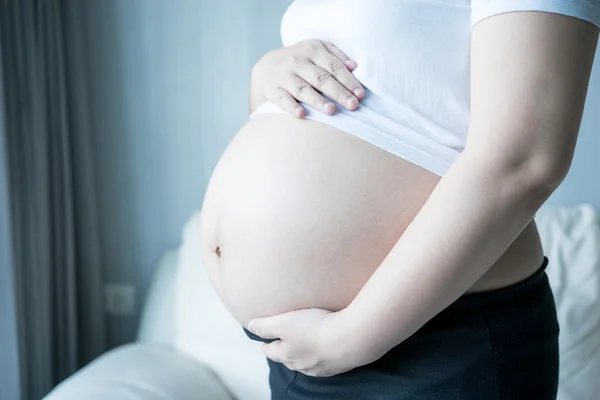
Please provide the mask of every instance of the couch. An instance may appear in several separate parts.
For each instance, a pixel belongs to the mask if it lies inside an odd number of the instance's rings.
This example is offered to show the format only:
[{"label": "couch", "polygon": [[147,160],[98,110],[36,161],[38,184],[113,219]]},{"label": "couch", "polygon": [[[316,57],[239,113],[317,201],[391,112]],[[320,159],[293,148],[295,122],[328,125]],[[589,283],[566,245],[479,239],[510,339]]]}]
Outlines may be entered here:
[{"label": "couch", "polygon": [[[184,229],[181,247],[164,255],[159,264],[142,315],[137,341],[114,349],[101,356],[56,387],[44,400],[126,400],[133,399],[156,400],[265,400],[269,398],[268,369],[259,344],[248,339],[237,322],[230,317],[217,297],[204,271],[199,251],[199,211],[190,218]],[[561,329],[560,343],[561,359],[559,400],[600,400],[600,216],[593,207],[583,204],[568,208],[544,206],[536,216],[546,254],[550,261],[547,271],[555,294]]]}]

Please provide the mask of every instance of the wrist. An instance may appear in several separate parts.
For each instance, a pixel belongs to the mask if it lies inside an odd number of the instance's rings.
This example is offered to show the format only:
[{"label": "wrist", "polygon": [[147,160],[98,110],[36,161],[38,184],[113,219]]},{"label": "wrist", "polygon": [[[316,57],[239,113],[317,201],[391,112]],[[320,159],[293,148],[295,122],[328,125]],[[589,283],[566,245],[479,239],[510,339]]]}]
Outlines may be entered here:
[{"label": "wrist", "polygon": [[250,76],[249,97],[249,103],[250,111],[253,112],[262,104],[267,101],[264,95],[257,87],[257,81],[259,81],[258,73],[257,69],[259,68],[260,61],[253,66]]},{"label": "wrist", "polygon": [[266,101],[266,100],[262,94],[254,88],[253,84],[251,83],[250,87],[249,98],[249,105],[250,111],[251,113],[255,111],[260,105]]},{"label": "wrist", "polygon": [[336,340],[334,345],[337,347],[337,351],[345,358],[351,360],[354,366],[359,366],[367,364],[376,360],[382,356],[385,352],[378,345],[377,341],[373,340],[373,332],[368,329],[364,329],[364,319],[350,306],[335,313],[334,319],[335,333]]}]

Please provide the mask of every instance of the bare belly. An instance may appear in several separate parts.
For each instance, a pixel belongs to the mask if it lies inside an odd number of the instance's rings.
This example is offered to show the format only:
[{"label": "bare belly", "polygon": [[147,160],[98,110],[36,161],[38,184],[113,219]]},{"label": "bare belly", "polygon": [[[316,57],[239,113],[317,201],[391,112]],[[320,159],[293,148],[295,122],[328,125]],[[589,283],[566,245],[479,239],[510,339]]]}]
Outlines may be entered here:
[{"label": "bare belly", "polygon": [[[296,309],[314,307],[336,310],[346,307],[386,256],[423,205],[439,180],[438,176],[351,135],[320,123],[308,120],[298,120],[282,114],[266,114],[253,117],[236,135],[222,156],[213,173],[207,190],[202,212],[202,240],[204,262],[216,291],[233,316],[244,326],[253,317],[272,315]],[[518,282],[534,272],[541,265],[543,254],[536,227],[533,221],[485,276],[472,287],[471,291],[489,290]]]}]

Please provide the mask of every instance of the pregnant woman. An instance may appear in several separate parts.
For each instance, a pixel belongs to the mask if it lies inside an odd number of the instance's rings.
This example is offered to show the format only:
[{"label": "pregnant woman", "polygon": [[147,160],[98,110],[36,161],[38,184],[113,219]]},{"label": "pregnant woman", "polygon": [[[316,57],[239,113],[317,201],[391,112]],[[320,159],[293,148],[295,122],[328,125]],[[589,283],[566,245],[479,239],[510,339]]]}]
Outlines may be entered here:
[{"label": "pregnant woman", "polygon": [[558,326],[553,298],[544,269],[548,265],[533,218],[537,210],[564,179],[572,160],[597,42],[600,11],[599,0],[297,0],[287,9],[281,28],[284,47],[268,54],[254,67],[251,92],[252,117],[235,136],[214,170],[203,205],[202,230],[204,260],[216,292],[250,338],[261,341],[269,363],[272,399],[396,399],[401,400],[478,399],[555,399],[558,379]]}]

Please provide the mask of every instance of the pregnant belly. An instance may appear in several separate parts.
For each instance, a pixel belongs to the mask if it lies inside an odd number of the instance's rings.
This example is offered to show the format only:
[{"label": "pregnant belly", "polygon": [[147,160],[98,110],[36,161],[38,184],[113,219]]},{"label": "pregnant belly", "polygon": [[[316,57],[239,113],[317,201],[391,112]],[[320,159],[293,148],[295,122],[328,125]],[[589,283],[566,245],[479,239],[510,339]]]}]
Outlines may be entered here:
[{"label": "pregnant belly", "polygon": [[[295,119],[282,114],[266,114],[253,117],[236,135],[222,156],[213,173],[207,189],[202,212],[203,259],[214,288],[232,315],[243,325],[255,317],[272,315],[296,309],[315,307],[338,311],[348,305],[386,256],[420,209],[439,180],[438,176],[351,135],[315,121]],[[499,280],[507,274],[505,267]]]},{"label": "pregnant belly", "polygon": [[265,114],[254,117],[238,132],[219,161],[210,180],[203,206],[202,219],[203,257],[212,283],[224,303],[236,319],[243,324],[253,317],[271,315],[299,308],[314,307],[336,310],[343,308],[351,301],[381,262],[419,210],[438,180],[437,176],[346,133],[311,120],[297,120],[285,115]]}]

